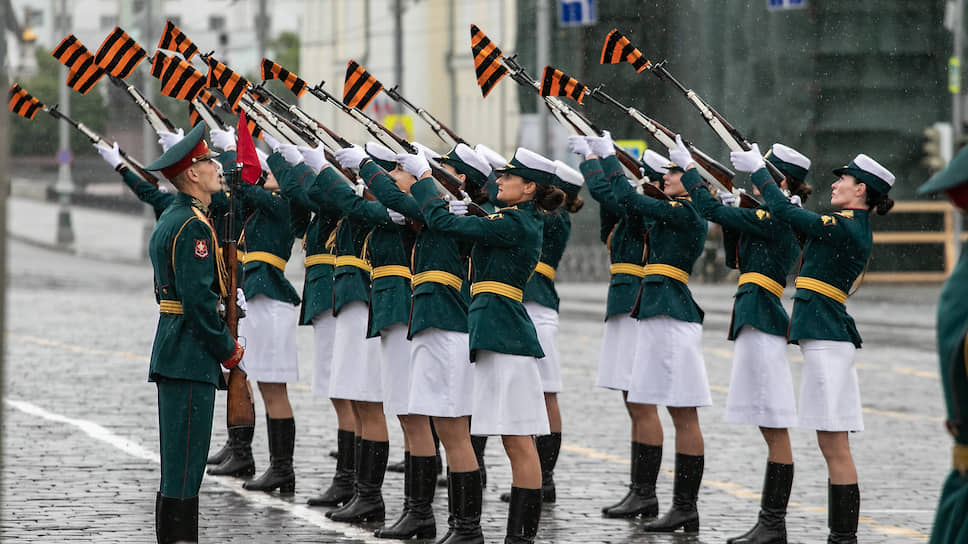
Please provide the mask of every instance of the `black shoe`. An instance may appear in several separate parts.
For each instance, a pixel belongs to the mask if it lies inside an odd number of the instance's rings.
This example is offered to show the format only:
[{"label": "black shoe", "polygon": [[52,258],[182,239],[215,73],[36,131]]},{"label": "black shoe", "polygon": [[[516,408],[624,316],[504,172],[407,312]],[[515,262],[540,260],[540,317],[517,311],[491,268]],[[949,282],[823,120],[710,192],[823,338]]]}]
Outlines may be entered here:
[{"label": "black shoe", "polygon": [[307,504],[311,506],[337,506],[345,504],[353,497],[355,490],[355,462],[356,452],[354,435],[353,431],[338,430],[337,446],[338,452],[336,469],[330,486],[321,495],[308,499]]},{"label": "black shoe", "polygon": [[254,431],[254,426],[235,426],[227,428],[229,437],[227,444],[232,444],[228,456],[219,464],[208,469],[207,473],[211,475],[222,475],[236,477],[251,477],[255,472],[255,466],[251,448]]},{"label": "black shoe", "polygon": [[198,496],[182,500],[163,496],[159,493],[157,498],[156,531],[156,536],[158,544],[169,544],[185,542],[198,543]]},{"label": "black shoe", "polygon": [[647,518],[653,518],[657,516],[659,511],[657,498],[655,494],[655,486],[661,464],[662,446],[631,442],[631,462],[630,466],[631,482],[628,492],[624,498],[615,504],[602,508],[603,516],[607,518],[631,518],[639,516]]},{"label": "black shoe", "polygon": [[533,544],[539,526],[542,498],[542,491],[538,489],[529,489],[512,487],[511,492],[505,544]]},{"label": "black shoe", "polygon": [[794,468],[793,464],[784,464],[768,462],[763,487],[760,510],[757,523],[751,530],[744,534],[727,540],[727,544],[787,544],[787,536],[785,524],[785,515],[793,480]]},{"label": "black shoe", "polygon": [[687,533],[698,533],[700,524],[699,515],[696,505],[704,467],[704,456],[695,456],[676,453],[675,474],[673,497],[673,506],[666,514],[659,518],[643,525],[643,530],[647,532],[674,532],[681,528]]},{"label": "black shoe", "polygon": [[482,484],[479,471],[471,471],[469,472],[450,472],[450,496],[449,503],[451,511],[451,516],[448,520],[450,531],[436,544],[483,544],[484,540],[480,524],[482,508]]},{"label": "black shoe", "polygon": [[371,521],[383,521],[385,517],[385,506],[382,495],[382,486],[386,470],[389,442],[381,442],[362,440],[358,469],[357,492],[353,499],[342,508],[327,513],[327,517],[334,521],[356,523]]},{"label": "black shoe", "polygon": [[375,536],[379,538],[385,538],[407,540],[412,538],[425,539],[434,538],[436,534],[436,525],[432,505],[436,484],[436,465],[433,457],[421,457],[409,456],[410,471],[409,500],[403,516],[391,526],[376,531]]},{"label": "black shoe", "polygon": [[827,540],[828,544],[857,544],[856,534],[858,525],[860,498],[858,483],[842,485],[828,484],[828,525],[830,532]]},{"label": "black shoe", "polygon": [[242,488],[252,491],[258,491],[271,492],[277,489],[283,494],[293,494],[295,490],[295,477],[293,467],[293,454],[295,434],[294,418],[267,419],[267,427],[270,457],[270,466],[259,478],[245,482]]}]

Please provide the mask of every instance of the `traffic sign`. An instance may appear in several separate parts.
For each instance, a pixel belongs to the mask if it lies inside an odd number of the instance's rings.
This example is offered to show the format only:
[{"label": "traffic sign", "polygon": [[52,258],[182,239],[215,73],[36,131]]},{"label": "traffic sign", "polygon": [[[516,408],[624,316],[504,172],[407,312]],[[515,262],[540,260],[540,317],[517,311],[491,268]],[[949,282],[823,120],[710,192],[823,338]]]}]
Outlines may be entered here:
[{"label": "traffic sign", "polygon": [[559,0],[558,4],[559,20],[559,25],[564,27],[573,26],[587,26],[594,25],[597,21],[597,15],[595,7],[595,0]]},{"label": "traffic sign", "polygon": [[798,9],[803,9],[807,7],[807,0],[767,0],[766,6],[768,11],[776,11]]}]

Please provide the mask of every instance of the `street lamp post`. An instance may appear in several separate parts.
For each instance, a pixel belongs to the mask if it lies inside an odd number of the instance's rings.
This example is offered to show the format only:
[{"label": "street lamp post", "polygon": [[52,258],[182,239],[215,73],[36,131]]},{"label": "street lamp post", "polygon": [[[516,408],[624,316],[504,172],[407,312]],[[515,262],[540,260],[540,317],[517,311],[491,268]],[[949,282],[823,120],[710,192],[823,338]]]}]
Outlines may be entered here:
[{"label": "street lamp post", "polygon": [[[57,154],[58,168],[58,174],[55,186],[55,192],[58,196],[59,205],[56,235],[56,243],[61,246],[72,246],[75,240],[71,217],[71,211],[70,204],[75,188],[71,173],[72,154],[70,149],[69,128],[66,123],[59,123],[59,150]],[[61,35],[67,35],[70,31],[70,16],[68,10],[68,0],[55,0],[57,9],[51,11],[57,14],[57,26]],[[65,85],[59,85],[59,102],[61,111],[66,115],[70,115],[70,89]],[[62,81],[67,79],[68,71],[63,65],[60,69]]]}]

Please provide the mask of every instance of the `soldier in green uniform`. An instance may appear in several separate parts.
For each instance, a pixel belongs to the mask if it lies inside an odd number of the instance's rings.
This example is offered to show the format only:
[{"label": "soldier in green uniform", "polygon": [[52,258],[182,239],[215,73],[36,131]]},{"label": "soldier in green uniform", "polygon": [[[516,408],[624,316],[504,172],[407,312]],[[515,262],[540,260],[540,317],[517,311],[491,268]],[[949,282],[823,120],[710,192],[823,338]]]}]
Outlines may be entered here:
[{"label": "soldier in green uniform", "polygon": [[[941,290],[937,312],[937,338],[941,383],[947,410],[946,427],[954,439],[952,468],[943,485],[930,540],[931,544],[946,544],[968,542],[968,422],[963,415],[968,409],[968,308],[965,291],[968,286],[968,251],[963,250],[957,264]],[[968,148],[962,148],[944,170],[936,174],[917,190],[919,194],[930,194],[943,191],[950,202],[963,213],[968,209]]]},{"label": "soldier in green uniform", "polygon": [[117,142],[113,142],[113,147],[107,147],[103,145],[95,144],[94,148],[101,156],[121,177],[126,186],[143,202],[151,206],[157,219],[174,198],[174,195],[160,189],[141,177],[126,165],[121,155]]},{"label": "soldier in green uniform", "polygon": [[218,315],[219,296],[225,297],[224,267],[214,229],[206,216],[212,195],[220,190],[219,168],[203,140],[204,126],[200,125],[149,166],[147,170],[161,170],[179,191],[159,219],[152,233],[149,250],[153,266],[156,295],[161,312],[151,356],[149,380],[156,383],[158,392],[161,457],[161,484],[156,503],[156,534],[158,542],[198,542],[198,496],[211,434],[215,389],[226,387],[218,363],[227,368],[235,367],[242,360],[243,350]]},{"label": "soldier in green uniform", "polygon": [[845,306],[848,290],[866,266],[873,244],[869,215],[874,209],[880,215],[886,214],[894,204],[887,194],[894,182],[894,175],[867,155],[859,154],[847,165],[833,171],[839,178],[832,184],[831,205],[840,210],[832,214],[819,214],[801,208],[790,202],[770,176],[757,146],[748,151],[730,153],[733,164],[738,171],[753,172],[752,182],[762,194],[772,215],[789,224],[806,237],[788,336],[790,342],[799,343],[804,359],[798,410],[799,427],[816,430],[819,446],[827,463],[829,479],[828,524],[830,530],[828,543],[855,543],[860,503],[857,474],[850,450],[848,432],[864,430],[858,381],[854,358],[856,349],[861,346],[861,338]]},{"label": "soldier in green uniform", "polygon": [[539,213],[555,211],[564,200],[563,192],[553,187],[554,163],[520,147],[510,162],[500,172],[498,198],[509,206],[486,217],[464,217],[451,212],[466,212],[466,204],[454,199],[449,205],[437,194],[426,159],[418,155],[400,155],[398,160],[406,171],[421,179],[410,188],[414,198],[421,206],[421,213],[430,230],[448,233],[473,243],[471,301],[468,316],[470,359],[475,362],[471,434],[501,435],[512,469],[512,487],[505,543],[528,543],[534,540],[540,519],[541,485],[540,465],[532,436],[549,433],[548,422],[536,359],[544,355],[522,301],[525,286],[539,260],[543,226]]}]

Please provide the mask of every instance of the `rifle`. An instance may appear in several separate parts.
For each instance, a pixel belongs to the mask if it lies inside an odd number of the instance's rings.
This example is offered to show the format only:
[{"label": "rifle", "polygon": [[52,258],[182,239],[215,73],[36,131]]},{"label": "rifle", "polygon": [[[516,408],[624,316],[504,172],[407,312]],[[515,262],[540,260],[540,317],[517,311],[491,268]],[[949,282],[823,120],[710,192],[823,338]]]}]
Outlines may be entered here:
[{"label": "rifle", "polygon": [[[625,106],[604,92],[603,85],[599,85],[588,94],[600,102],[615,107],[633,119],[643,127],[661,144],[669,148],[673,148],[677,145],[675,141],[676,133],[653,120],[634,108]],[[708,182],[719,188],[730,192],[734,190],[732,180],[734,173],[716,161],[687,141],[683,140],[697,164],[696,168],[700,175]],[[740,201],[742,207],[757,207],[760,203],[750,195],[742,193]]]},{"label": "rifle", "polygon": [[[91,143],[109,148],[113,147],[101,136],[96,133],[85,125],[72,119],[58,110],[56,104],[49,107],[44,107],[44,110],[53,117],[64,121],[83,134],[89,139]],[[137,172],[139,176],[156,187],[158,187],[159,181],[155,176],[145,169],[143,165],[124,151],[119,149],[120,154],[128,167]]]},{"label": "rifle", "polygon": [[398,92],[399,85],[389,89],[383,88],[384,92],[392,99],[402,104],[409,109],[426,122],[439,138],[452,147],[460,143],[469,144],[452,130],[438,120],[431,114],[422,108],[418,108]]},{"label": "rifle", "polygon": [[[412,143],[394,133],[388,128],[373,119],[357,108],[348,106],[323,88],[324,82],[316,86],[308,88],[309,92],[322,101],[331,103],[359,122],[368,132],[389,148],[399,153],[406,153],[413,154],[418,152]],[[461,183],[458,178],[446,170],[434,159],[428,158],[432,176],[442,195],[448,194],[458,199],[465,200],[460,190]],[[468,201],[468,214],[482,217],[488,213],[475,203]]]},{"label": "rifle", "polygon": [[220,130],[225,130],[226,126],[220,117],[206,104],[196,97],[192,99],[191,104],[199,115],[209,128],[211,130],[219,129]]},{"label": "rifle", "polygon": [[142,110],[146,119],[155,131],[162,131],[175,132],[175,125],[169,120],[137,90],[134,86],[119,78],[110,75],[111,81],[123,89]]}]

